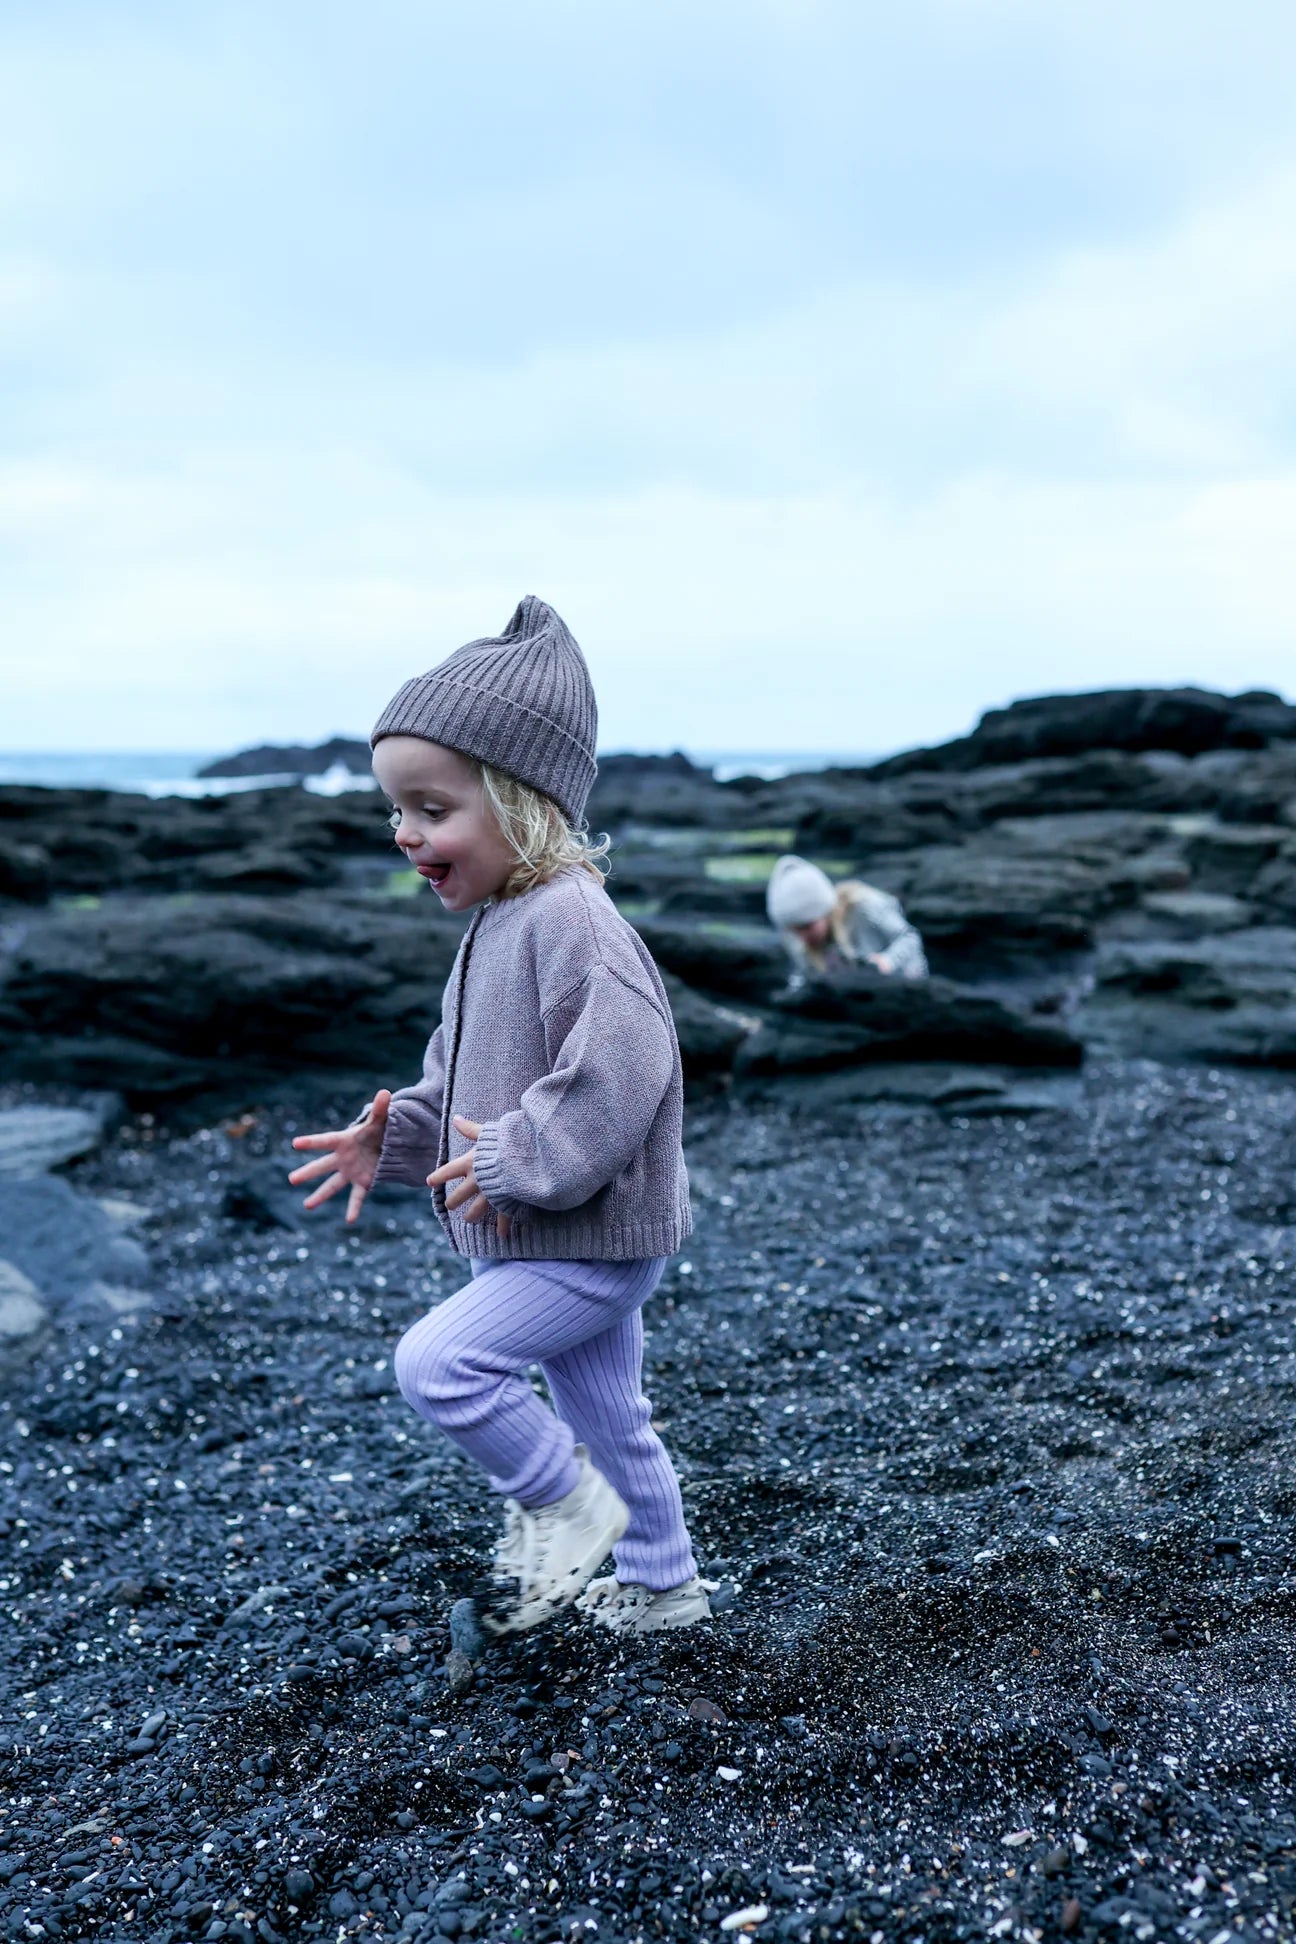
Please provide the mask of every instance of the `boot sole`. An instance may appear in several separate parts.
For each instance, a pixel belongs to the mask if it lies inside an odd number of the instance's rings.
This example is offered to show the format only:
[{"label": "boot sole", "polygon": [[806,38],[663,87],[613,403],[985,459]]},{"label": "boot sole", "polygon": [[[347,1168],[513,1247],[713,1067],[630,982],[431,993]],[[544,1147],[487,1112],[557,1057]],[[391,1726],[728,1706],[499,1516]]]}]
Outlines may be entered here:
[{"label": "boot sole", "polygon": [[623,1636],[642,1635],[657,1631],[676,1630],[689,1627],[714,1618],[708,1604],[704,1609],[695,1611],[657,1617],[648,1616],[640,1623],[621,1626],[600,1618],[596,1610],[589,1612],[588,1617],[607,1631]]}]

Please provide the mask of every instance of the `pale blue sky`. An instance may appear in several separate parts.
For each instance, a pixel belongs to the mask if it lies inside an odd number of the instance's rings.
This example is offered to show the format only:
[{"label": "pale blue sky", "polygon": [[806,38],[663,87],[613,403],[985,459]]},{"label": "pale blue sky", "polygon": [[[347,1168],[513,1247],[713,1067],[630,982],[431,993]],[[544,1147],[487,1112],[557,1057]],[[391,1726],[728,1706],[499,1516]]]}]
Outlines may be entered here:
[{"label": "pale blue sky", "polygon": [[365,728],[396,683],[473,633],[497,631],[522,591],[553,600],[584,643],[601,693],[605,747],[883,749],[958,732],[983,708],[1026,692],[1143,681],[1296,687],[1296,134],[1290,110],[1296,19],[1289,4],[1090,0],[793,0],[419,4],[85,4],[31,0],[0,12],[0,567],[5,592],[0,747],[212,747]]}]

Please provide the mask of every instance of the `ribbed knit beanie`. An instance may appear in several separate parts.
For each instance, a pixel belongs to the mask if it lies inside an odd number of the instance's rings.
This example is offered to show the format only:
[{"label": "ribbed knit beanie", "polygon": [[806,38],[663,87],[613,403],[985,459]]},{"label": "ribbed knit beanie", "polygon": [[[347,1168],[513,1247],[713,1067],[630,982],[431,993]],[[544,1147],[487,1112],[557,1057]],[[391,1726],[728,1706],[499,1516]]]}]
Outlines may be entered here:
[{"label": "ribbed knit beanie", "polygon": [[831,912],[836,900],[836,891],[831,881],[817,865],[793,855],[785,855],[777,861],[767,887],[767,911],[772,922],[782,930],[813,923]]},{"label": "ribbed knit beanie", "polygon": [[380,715],[371,736],[371,747],[387,736],[410,735],[453,748],[533,786],[555,800],[573,824],[579,824],[596,774],[597,708],[590,675],[580,647],[558,614],[541,599],[525,596],[500,636],[469,641],[431,670],[406,682]]}]

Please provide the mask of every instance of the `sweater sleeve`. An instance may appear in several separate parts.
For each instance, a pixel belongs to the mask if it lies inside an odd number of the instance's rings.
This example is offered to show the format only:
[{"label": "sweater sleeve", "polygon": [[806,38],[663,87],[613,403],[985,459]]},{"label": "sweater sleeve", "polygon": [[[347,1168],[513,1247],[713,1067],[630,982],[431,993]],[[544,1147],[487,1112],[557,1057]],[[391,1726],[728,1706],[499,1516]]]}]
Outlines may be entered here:
[{"label": "sweater sleeve", "polygon": [[445,1058],[443,1030],[439,1024],[426,1049],[422,1080],[393,1094],[374,1183],[395,1182],[425,1188],[427,1175],[438,1165],[445,1082]]},{"label": "sweater sleeve", "polygon": [[556,1054],[552,1070],[525,1091],[517,1108],[483,1127],[476,1144],[475,1177],[483,1193],[498,1213],[513,1214],[525,1206],[562,1211],[580,1206],[618,1176],[642,1148],[674,1073],[675,1050],[671,1027],[656,1004],[603,963],[591,969],[580,990],[575,1015]]},{"label": "sweater sleeve", "polygon": [[920,935],[907,919],[899,902],[893,895],[869,887],[869,896],[858,907],[860,916],[884,938],[886,956],[890,959],[894,973],[907,978],[925,977],[928,969]]},{"label": "sweater sleeve", "polygon": [[909,979],[927,978],[928,967],[920,935],[914,927],[906,922],[904,929],[887,947],[887,954],[891,961],[895,973]]}]

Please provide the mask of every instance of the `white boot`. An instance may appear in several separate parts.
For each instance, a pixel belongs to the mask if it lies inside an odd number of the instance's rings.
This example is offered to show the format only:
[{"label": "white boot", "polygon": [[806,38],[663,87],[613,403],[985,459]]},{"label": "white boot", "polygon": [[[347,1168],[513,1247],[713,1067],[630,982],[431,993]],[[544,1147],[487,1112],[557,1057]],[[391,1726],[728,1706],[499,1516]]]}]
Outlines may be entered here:
[{"label": "white boot", "polygon": [[492,1576],[500,1595],[493,1611],[481,1615],[487,1630],[498,1634],[529,1630],[572,1603],[627,1528],[629,1511],[616,1491],[591,1463],[585,1446],[577,1445],[574,1454],[581,1470],[577,1485],[560,1500],[531,1510],[509,1500],[506,1529],[495,1555]]},{"label": "white boot", "polygon": [[689,1626],[712,1617],[708,1596],[719,1584],[696,1577],[674,1588],[658,1591],[636,1583],[622,1584],[614,1576],[591,1582],[577,1603],[580,1610],[598,1623],[617,1633],[636,1634]]}]

